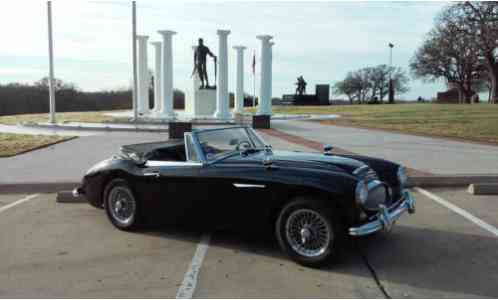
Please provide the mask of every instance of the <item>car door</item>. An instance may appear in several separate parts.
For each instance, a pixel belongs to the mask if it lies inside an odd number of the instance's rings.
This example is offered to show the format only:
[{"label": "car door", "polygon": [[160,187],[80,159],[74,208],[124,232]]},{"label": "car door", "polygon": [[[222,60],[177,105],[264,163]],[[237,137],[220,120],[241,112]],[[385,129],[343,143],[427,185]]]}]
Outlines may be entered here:
[{"label": "car door", "polygon": [[143,172],[148,182],[150,199],[147,208],[148,212],[152,218],[167,223],[182,223],[195,218],[198,211],[195,207],[197,196],[199,171],[202,164],[193,162],[148,161]]},{"label": "car door", "polygon": [[257,225],[261,225],[261,221],[266,218],[267,213],[274,199],[274,195],[272,191],[271,170],[264,167],[262,163],[257,162],[239,163],[227,163],[208,165],[200,169],[199,187],[203,192],[205,201],[204,204],[204,211],[209,214],[204,216],[205,221],[218,227],[225,228],[241,227],[251,229]]}]

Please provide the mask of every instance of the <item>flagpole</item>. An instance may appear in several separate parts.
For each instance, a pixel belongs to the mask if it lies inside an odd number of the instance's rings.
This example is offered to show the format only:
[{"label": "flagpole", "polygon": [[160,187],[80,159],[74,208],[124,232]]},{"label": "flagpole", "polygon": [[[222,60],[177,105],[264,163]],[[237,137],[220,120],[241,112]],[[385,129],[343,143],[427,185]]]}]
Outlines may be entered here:
[{"label": "flagpole", "polygon": [[51,1],[47,1],[47,7],[48,35],[49,57],[49,123],[53,124],[56,123],[55,111],[56,109],[55,105],[56,105],[55,101],[54,72],[53,49],[52,23],[52,10]]},{"label": "flagpole", "polygon": [[253,61],[253,107],[256,107],[256,68],[255,64],[256,56],[256,50],[254,50]]}]

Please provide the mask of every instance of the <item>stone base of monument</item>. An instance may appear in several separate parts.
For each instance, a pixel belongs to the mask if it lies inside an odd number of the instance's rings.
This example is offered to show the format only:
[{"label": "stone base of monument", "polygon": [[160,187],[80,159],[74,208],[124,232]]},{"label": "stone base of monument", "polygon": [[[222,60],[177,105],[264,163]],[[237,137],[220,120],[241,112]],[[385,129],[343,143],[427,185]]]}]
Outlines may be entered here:
[{"label": "stone base of monument", "polygon": [[252,127],[255,129],[270,129],[270,122],[271,116],[269,115],[254,115],[253,118],[252,123]]},{"label": "stone base of monument", "polygon": [[195,89],[195,95],[189,99],[186,99],[185,104],[185,110],[186,114],[193,116],[200,117],[204,117],[211,116],[215,113],[216,107],[216,89]]},{"label": "stone base of monument", "polygon": [[191,132],[192,130],[192,123],[190,122],[169,122],[168,133],[169,131],[169,139],[180,139],[184,138],[184,133],[187,132]]}]

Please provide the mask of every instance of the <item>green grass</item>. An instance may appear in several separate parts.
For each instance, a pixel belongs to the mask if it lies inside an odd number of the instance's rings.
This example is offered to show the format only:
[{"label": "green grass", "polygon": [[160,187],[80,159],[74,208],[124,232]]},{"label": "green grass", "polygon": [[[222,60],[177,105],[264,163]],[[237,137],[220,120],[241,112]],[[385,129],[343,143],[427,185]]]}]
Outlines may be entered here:
[{"label": "green grass", "polygon": [[327,124],[382,129],[414,134],[455,138],[481,142],[498,143],[498,105],[488,104],[461,105],[453,104],[427,104],[361,105],[323,106],[273,106],[274,113],[297,114],[340,114],[341,118],[328,121],[321,121],[321,123]]},{"label": "green grass", "polygon": [[17,154],[59,142],[73,138],[71,137],[52,136],[32,135],[14,134],[0,133],[0,157],[12,156]]},{"label": "green grass", "polygon": [[[111,116],[105,115],[105,111],[92,112],[72,112],[56,113],[56,119],[58,123],[67,122],[77,122],[100,123],[109,122],[126,121],[126,118],[116,118]],[[18,115],[0,116],[0,124],[13,125],[23,122],[34,122],[38,123],[43,122],[48,122],[48,113],[41,114],[24,114]]]}]

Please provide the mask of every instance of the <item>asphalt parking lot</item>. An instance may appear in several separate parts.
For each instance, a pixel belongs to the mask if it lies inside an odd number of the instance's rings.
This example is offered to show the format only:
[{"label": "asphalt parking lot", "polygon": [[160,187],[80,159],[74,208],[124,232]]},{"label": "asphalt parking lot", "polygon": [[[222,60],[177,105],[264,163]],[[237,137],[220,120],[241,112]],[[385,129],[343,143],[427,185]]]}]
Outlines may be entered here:
[{"label": "asphalt parking lot", "polygon": [[[485,228],[415,190],[417,201],[417,213],[401,219],[390,234],[382,234],[350,241],[343,259],[333,267],[317,270],[299,266],[282,255],[273,239],[266,236],[247,236],[234,233],[213,233],[169,227],[134,233],[119,232],[108,221],[103,211],[91,207],[84,203],[56,203],[54,194],[28,195],[0,195],[0,298],[25,297],[81,297],[85,298],[104,297],[161,297],[192,296],[196,298],[382,298],[386,296],[404,298],[425,298],[498,297],[498,260],[498,234]],[[471,196],[461,189],[439,189],[428,191],[495,229],[498,225],[498,196]]]}]

